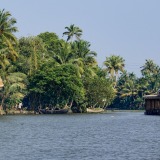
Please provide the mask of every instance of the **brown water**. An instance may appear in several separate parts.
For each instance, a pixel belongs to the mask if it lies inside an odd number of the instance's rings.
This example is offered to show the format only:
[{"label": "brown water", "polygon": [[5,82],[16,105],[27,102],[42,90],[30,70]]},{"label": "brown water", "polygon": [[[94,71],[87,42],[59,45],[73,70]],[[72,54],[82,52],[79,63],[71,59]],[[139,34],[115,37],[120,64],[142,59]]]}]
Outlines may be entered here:
[{"label": "brown water", "polygon": [[114,112],[116,113],[102,114],[80,114],[58,115],[48,115],[6,116],[0,116],[0,160],[160,160],[160,116],[147,116],[140,112]]}]

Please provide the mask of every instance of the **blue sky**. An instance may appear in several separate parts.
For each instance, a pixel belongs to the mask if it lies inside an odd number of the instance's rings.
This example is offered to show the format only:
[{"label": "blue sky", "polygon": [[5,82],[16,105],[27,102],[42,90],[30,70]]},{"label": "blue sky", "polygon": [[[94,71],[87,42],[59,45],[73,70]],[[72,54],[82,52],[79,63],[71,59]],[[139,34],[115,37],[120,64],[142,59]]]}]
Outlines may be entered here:
[{"label": "blue sky", "polygon": [[0,0],[1,5],[0,9],[4,9],[11,12],[12,16],[17,19],[17,26],[20,32],[16,33],[16,37],[29,36],[33,36],[46,31],[54,32],[61,38],[66,26],[73,24],[80,27],[83,31],[82,39],[88,40],[91,44],[91,50],[96,51],[98,55],[97,60],[101,67],[105,59],[105,58],[113,54],[122,56],[125,60],[126,66],[127,71],[136,73],[140,77],[140,67],[144,64],[146,59],[152,59],[156,64],[160,65],[160,0],[78,0],[13,0],[15,1],[7,0]]}]

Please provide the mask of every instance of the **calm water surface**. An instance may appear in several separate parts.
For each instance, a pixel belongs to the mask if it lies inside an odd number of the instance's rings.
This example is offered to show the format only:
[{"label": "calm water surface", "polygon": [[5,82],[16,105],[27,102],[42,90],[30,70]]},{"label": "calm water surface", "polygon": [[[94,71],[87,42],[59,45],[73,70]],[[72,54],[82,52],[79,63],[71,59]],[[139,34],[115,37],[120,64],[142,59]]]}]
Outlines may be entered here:
[{"label": "calm water surface", "polygon": [[160,116],[147,116],[142,113],[144,112],[114,112],[116,113],[98,114],[80,114],[58,115],[46,115],[2,116],[0,118],[0,160],[160,160]]}]

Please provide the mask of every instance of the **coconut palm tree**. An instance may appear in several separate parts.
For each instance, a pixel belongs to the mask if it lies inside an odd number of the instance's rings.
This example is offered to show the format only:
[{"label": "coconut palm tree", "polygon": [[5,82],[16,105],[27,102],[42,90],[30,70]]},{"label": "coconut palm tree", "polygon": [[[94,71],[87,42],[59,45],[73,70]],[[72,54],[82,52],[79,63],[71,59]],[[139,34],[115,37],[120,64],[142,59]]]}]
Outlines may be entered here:
[{"label": "coconut palm tree", "polygon": [[10,12],[6,11],[3,9],[4,10],[0,10],[0,37],[4,38],[5,40],[9,40],[10,42],[10,40],[15,42],[17,41],[15,35],[14,37],[13,33],[18,31],[17,27],[13,26],[16,24],[16,19],[11,17],[11,16]]},{"label": "coconut palm tree", "polygon": [[154,70],[154,74],[153,77],[154,83],[153,87],[155,92],[157,92],[159,90],[160,84],[160,67],[157,65],[156,65]]},{"label": "coconut palm tree", "polygon": [[60,40],[59,43],[58,47],[55,53],[54,54],[53,58],[57,64],[58,65],[67,64],[69,63],[74,64],[74,65],[77,69],[77,75],[80,76],[81,76],[84,71],[83,68],[83,63],[81,58],[76,57],[71,47],[71,44],[62,40]]},{"label": "coconut palm tree", "polygon": [[56,53],[54,53],[54,57],[53,57],[57,63],[62,64],[68,63],[70,60],[71,58],[72,60],[73,56],[71,49],[71,45],[68,43],[62,40],[60,42],[59,40],[58,47]]},{"label": "coconut palm tree", "polygon": [[146,76],[150,76],[151,75],[155,72],[156,66],[156,64],[152,61],[154,60],[149,59],[147,60],[146,60],[145,64],[140,68],[142,68],[141,71],[142,75]]},{"label": "coconut palm tree", "polygon": [[72,42],[74,36],[77,40],[80,40],[80,38],[82,34],[82,30],[78,27],[73,24],[68,27],[66,27],[64,28],[68,30],[62,34],[65,35],[69,36],[67,37],[67,41],[71,40]]},{"label": "coconut palm tree", "polygon": [[140,68],[142,68],[141,71],[142,74],[144,79],[148,82],[148,86],[147,88],[148,94],[151,94],[156,93],[159,88],[160,82],[159,84],[160,74],[160,68],[156,63],[155,65],[154,61],[149,59],[150,60],[146,60],[145,64]]},{"label": "coconut palm tree", "polygon": [[90,43],[86,41],[82,40],[78,41],[76,41],[72,43],[72,47],[74,54],[74,55],[76,58],[80,58],[82,60],[84,67],[85,73],[92,75],[95,75],[94,70],[97,66],[97,62],[95,58],[97,55],[97,53],[93,51],[90,50]]},{"label": "coconut palm tree", "polygon": [[133,97],[138,94],[138,90],[137,86],[136,81],[132,80],[128,80],[127,83],[126,81],[120,92],[121,97],[129,96]]},{"label": "coconut palm tree", "polygon": [[91,58],[95,60],[95,58],[97,55],[97,53],[93,51],[90,51],[90,46],[91,46],[89,42],[82,40],[78,41],[75,41],[72,45],[72,49],[74,50],[75,56],[79,58],[83,58],[86,63],[88,62],[89,64],[89,58],[87,57],[90,57],[90,59],[92,62]]},{"label": "coconut palm tree", "polygon": [[124,105],[124,107],[129,107],[133,109],[135,104],[135,101],[138,105],[138,101],[137,101],[138,99],[140,104],[141,103],[140,98],[142,101],[142,95],[139,95],[140,90],[140,86],[139,85],[135,74],[131,73],[124,72],[126,73],[122,74],[118,81],[120,82],[117,85],[118,94],[117,98],[119,98],[122,106]]},{"label": "coconut palm tree", "polygon": [[[4,10],[0,10],[0,39],[1,43],[0,48],[1,49],[7,48],[7,51],[2,53],[5,53],[5,56],[4,54],[3,58],[6,56],[6,57],[11,60],[15,60],[17,57],[17,52],[15,50],[14,45],[17,41],[16,38],[13,33],[18,31],[17,27],[14,26],[16,22],[16,19],[11,17],[11,16],[10,12],[6,11],[3,9]],[[8,54],[7,55],[7,57],[6,54],[6,53]]]},{"label": "coconut palm tree", "polygon": [[115,79],[115,81],[117,81],[118,73],[119,71],[123,72],[124,70],[125,65],[124,63],[125,61],[122,57],[114,55],[109,56],[111,57],[106,57],[106,59],[104,63],[105,67],[106,65],[107,70],[109,73],[112,79],[116,78]]}]

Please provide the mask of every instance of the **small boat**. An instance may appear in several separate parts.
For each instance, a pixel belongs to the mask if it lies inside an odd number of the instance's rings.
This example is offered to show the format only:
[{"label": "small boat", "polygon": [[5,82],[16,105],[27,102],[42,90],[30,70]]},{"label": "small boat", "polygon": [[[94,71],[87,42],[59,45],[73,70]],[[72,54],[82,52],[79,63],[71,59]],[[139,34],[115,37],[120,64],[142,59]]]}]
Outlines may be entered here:
[{"label": "small boat", "polygon": [[68,113],[68,109],[61,109],[58,108],[54,109],[41,109],[39,110],[39,114],[64,114]]}]

